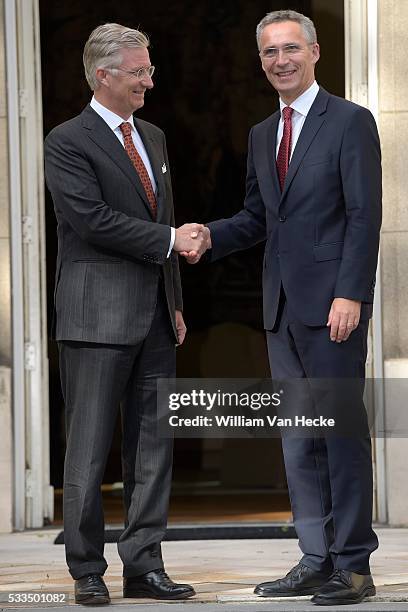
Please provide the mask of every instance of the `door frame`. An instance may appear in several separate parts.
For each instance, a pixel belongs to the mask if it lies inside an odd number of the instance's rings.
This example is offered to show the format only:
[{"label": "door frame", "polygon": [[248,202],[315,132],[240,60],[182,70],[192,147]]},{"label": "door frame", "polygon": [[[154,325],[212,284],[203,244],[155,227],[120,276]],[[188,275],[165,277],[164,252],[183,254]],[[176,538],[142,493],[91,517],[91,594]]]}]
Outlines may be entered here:
[{"label": "door frame", "polygon": [[[45,519],[53,520],[53,490],[50,486],[49,453],[49,418],[46,289],[43,145],[39,10],[39,0],[5,0],[5,19],[10,185],[10,215],[12,260],[11,265],[13,296],[12,305],[13,372],[14,507],[14,528],[41,527]],[[346,98],[368,107],[378,120],[378,0],[344,0],[345,62],[345,82]],[[374,390],[376,421],[380,425],[384,421],[383,366],[381,287],[381,265],[379,260],[373,322],[370,327],[368,373],[375,381]],[[387,522],[385,463],[385,447],[383,438],[375,438],[374,449],[375,500],[376,519],[381,522]]]},{"label": "door frame", "polygon": [[[378,123],[379,93],[378,60],[378,0],[344,0],[345,51],[345,97],[369,109]],[[382,316],[381,252],[378,263],[373,316],[370,326],[367,368],[367,386],[371,384],[376,429],[380,432],[385,430],[385,406],[383,381],[384,371]],[[377,436],[374,430],[373,450],[374,472],[374,517],[378,522],[386,523],[388,519],[385,460],[385,439],[383,435]]]},{"label": "door frame", "polygon": [[39,12],[39,0],[5,0],[8,137],[9,141],[11,254],[12,298],[13,399],[14,529],[37,528],[53,520],[53,490],[50,486],[49,445],[49,408],[47,335],[45,233],[42,99]]}]

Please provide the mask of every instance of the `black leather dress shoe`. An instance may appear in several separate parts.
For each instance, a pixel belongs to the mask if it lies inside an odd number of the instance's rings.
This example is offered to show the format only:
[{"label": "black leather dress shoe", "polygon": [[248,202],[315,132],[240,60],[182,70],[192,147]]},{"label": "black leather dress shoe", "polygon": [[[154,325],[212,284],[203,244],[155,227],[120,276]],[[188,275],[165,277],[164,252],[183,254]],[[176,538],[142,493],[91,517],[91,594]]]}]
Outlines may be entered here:
[{"label": "black leather dress shoe", "polygon": [[187,584],[177,584],[172,581],[163,569],[158,569],[139,576],[124,578],[123,585],[123,598],[150,598],[164,600],[169,600],[186,599],[196,594],[193,587]]},{"label": "black leather dress shoe", "polygon": [[75,603],[85,605],[105,605],[110,603],[110,598],[109,593],[102,576],[96,574],[93,574],[82,577],[75,581]]},{"label": "black leather dress shoe", "polygon": [[366,597],[373,596],[377,593],[371,575],[363,575],[345,570],[335,570],[330,579],[318,591],[311,600],[314,604],[321,605],[339,605],[360,603]]},{"label": "black leather dress shoe", "polygon": [[332,573],[319,572],[312,569],[301,563],[292,568],[284,578],[269,582],[265,582],[257,585],[254,591],[255,594],[262,597],[285,597],[311,595],[317,592],[330,577]]}]

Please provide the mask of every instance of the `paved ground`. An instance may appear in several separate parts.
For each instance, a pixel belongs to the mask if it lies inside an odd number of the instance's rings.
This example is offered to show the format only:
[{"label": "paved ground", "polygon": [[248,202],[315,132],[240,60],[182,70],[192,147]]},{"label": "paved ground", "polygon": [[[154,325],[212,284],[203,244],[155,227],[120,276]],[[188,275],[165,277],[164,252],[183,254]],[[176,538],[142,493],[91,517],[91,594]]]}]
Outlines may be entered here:
[{"label": "paved ground", "polygon": [[[176,612],[282,612],[337,612],[332,607],[318,606],[297,601],[285,603],[238,603],[234,604],[208,603],[204,604],[196,603],[186,603],[182,604],[168,603],[158,603],[138,604],[139,608],[133,604],[126,604],[120,605],[120,612],[138,612],[142,610],[146,612]],[[396,603],[366,602],[357,606],[344,606],[344,612],[388,612],[401,611],[406,612],[407,608],[407,604],[403,603]],[[44,608],[40,607],[32,608],[24,608],[24,610],[31,609],[38,611],[45,610],[47,612],[62,612],[71,608],[63,607],[59,606],[58,608]],[[75,611],[89,611],[89,607],[83,606],[76,606]],[[15,608],[0,608],[3,611],[11,611],[15,612]],[[110,610],[111,606],[105,609]]]},{"label": "paved ground", "polygon": [[[308,602],[308,598],[273,600],[260,599],[252,594],[254,585],[262,581],[282,576],[298,561],[300,554],[295,540],[222,540],[218,541],[165,542],[162,548],[167,570],[173,579],[192,583],[197,591],[195,598],[184,603],[160,603],[147,600],[124,600],[121,596],[121,564],[114,544],[106,545],[106,555],[109,565],[105,578],[111,593],[112,603],[120,606],[120,612],[143,610],[159,612],[195,612],[198,608],[203,612],[258,612],[321,611],[334,609],[314,606]],[[73,606],[73,583],[66,569],[64,555],[64,547],[54,545],[53,540],[58,532],[54,530],[43,530],[0,536],[0,610],[31,609],[62,610]],[[379,529],[380,549],[372,556],[372,569],[377,589],[377,596],[359,606],[347,606],[344,612],[361,612],[403,610],[408,612],[408,529]],[[66,605],[18,603],[9,603],[9,594],[16,599],[25,600],[31,592],[49,597],[60,593],[65,595]],[[83,607],[76,606],[77,611]]]}]

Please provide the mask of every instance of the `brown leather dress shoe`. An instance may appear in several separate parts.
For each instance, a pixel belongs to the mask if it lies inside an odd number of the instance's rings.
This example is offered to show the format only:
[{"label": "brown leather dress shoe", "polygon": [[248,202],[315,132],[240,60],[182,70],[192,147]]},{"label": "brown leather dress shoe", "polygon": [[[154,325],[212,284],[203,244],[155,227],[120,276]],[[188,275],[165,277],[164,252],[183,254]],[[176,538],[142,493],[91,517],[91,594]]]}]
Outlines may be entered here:
[{"label": "brown leather dress shoe", "polygon": [[105,605],[110,603],[110,598],[109,593],[102,576],[95,574],[91,574],[75,580],[75,603],[85,605]]},{"label": "brown leather dress shoe", "polygon": [[315,605],[339,605],[360,603],[366,597],[375,596],[376,590],[371,575],[363,575],[346,570],[335,570],[330,579],[318,591],[311,600]]},{"label": "brown leather dress shoe", "polygon": [[173,582],[166,573],[164,569],[157,569],[142,575],[133,577],[125,577],[123,581],[123,598],[150,598],[164,600],[169,600],[186,599],[195,595],[193,587],[187,584],[178,584]]},{"label": "brown leather dress shoe", "polygon": [[300,562],[300,563],[290,570],[284,578],[269,582],[265,582],[257,585],[254,591],[255,594],[262,597],[288,597],[295,596],[312,595],[317,592],[330,577],[331,573],[319,572],[312,569]]}]

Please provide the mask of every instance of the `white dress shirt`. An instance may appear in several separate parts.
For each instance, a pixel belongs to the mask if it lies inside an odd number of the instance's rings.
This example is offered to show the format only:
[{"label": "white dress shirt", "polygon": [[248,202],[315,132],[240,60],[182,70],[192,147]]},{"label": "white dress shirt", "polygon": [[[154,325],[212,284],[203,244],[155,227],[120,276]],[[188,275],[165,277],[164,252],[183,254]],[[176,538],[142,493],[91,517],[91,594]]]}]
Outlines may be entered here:
[{"label": "white dress shirt", "polygon": [[[319,91],[319,86],[315,80],[312,85],[295,100],[289,105],[294,111],[292,114],[292,133],[290,159],[291,158],[305,120],[308,113]],[[278,155],[279,148],[283,133],[284,124],[282,110],[287,106],[280,98],[280,107],[281,115],[278,126],[277,138],[276,155]]]},{"label": "white dress shirt", "polygon": [[[90,105],[93,109],[106,123],[113,132],[124,147],[124,138],[119,126],[125,121],[125,120],[98,102],[93,95]],[[131,133],[133,142],[144,164],[149,176],[155,194],[157,194],[157,186],[150,161],[148,155],[141,138],[134,124],[133,114],[126,121],[131,125],[132,131]],[[175,241],[175,229],[171,227],[171,235],[170,246],[167,254],[167,258],[169,257]]]}]

